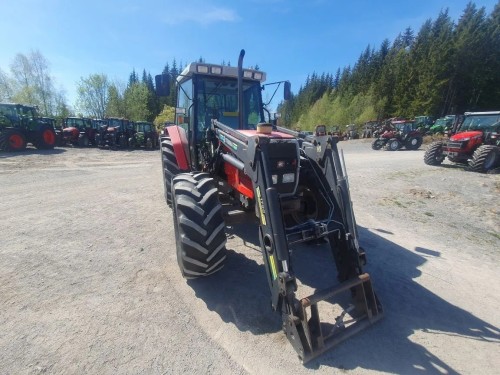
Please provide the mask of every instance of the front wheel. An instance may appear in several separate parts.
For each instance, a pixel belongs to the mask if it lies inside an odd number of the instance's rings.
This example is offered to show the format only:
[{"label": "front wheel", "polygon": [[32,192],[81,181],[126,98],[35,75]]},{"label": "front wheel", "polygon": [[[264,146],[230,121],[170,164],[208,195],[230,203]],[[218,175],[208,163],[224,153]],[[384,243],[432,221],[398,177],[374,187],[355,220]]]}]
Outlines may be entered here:
[{"label": "front wheel", "polygon": [[376,139],[372,142],[371,146],[373,150],[379,150],[383,147],[384,143],[384,141],[379,139]]},{"label": "front wheel", "polygon": [[128,143],[127,139],[125,135],[120,135],[119,140],[119,147],[123,149],[128,147]]},{"label": "front wheel", "polygon": [[439,165],[444,161],[443,148],[443,142],[439,141],[437,142],[432,143],[426,151],[424,157],[424,163],[428,165],[435,166]]},{"label": "front wheel", "polygon": [[385,149],[385,150],[390,151],[396,151],[402,147],[401,142],[397,139],[393,138],[395,139],[390,139],[388,143],[386,144]]},{"label": "front wheel", "polygon": [[414,136],[410,138],[409,138],[405,144],[406,149],[411,150],[418,150],[422,144],[423,142],[423,138],[419,136]]},{"label": "front wheel", "polygon": [[89,141],[88,137],[84,134],[83,134],[79,136],[77,143],[79,147],[88,147],[89,145]]},{"label": "front wheel", "polygon": [[172,204],[172,180],[180,171],[172,142],[169,137],[162,137],[161,148],[162,165],[164,186],[164,194],[166,202],[170,207]]},{"label": "front wheel", "polygon": [[185,278],[195,278],[210,275],[222,269],[226,258],[226,245],[225,225],[222,213],[222,206],[219,200],[217,187],[212,177],[206,173],[193,172],[180,174],[172,180],[172,208],[176,245],[177,260],[182,274]]},{"label": "front wheel", "polygon": [[490,145],[482,145],[474,151],[473,157],[469,164],[470,170],[476,172],[485,173],[494,168],[500,164],[500,152],[498,146]]}]

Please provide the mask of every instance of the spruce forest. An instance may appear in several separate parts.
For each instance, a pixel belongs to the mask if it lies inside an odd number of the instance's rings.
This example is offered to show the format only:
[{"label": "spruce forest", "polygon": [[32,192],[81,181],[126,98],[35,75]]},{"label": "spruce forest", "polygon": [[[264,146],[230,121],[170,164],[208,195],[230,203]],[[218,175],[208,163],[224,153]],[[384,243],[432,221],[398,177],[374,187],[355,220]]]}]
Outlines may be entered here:
[{"label": "spruce forest", "polygon": [[351,124],[361,124],[367,121],[400,116],[410,118],[420,115],[429,115],[435,118],[450,114],[462,114],[466,111],[487,110],[500,110],[500,2],[488,16],[483,8],[477,8],[474,3],[469,3],[458,21],[451,20],[446,9],[441,11],[436,19],[428,19],[417,32],[408,27],[392,43],[386,38],[378,48],[366,47],[354,65],[336,69],[335,73],[327,72],[312,72],[293,99],[283,104],[280,110],[286,125],[309,129],[318,124],[338,125]]}]

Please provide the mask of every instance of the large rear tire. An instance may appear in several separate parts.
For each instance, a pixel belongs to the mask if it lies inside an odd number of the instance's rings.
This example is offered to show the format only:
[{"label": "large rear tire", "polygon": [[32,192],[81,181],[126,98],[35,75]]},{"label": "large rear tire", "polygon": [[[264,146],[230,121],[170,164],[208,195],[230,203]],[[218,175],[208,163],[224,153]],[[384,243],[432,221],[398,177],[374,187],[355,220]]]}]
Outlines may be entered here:
[{"label": "large rear tire", "polygon": [[444,160],[443,149],[443,142],[439,141],[438,141],[431,144],[426,151],[424,157],[424,163],[428,165],[435,166],[442,164],[443,160]]},{"label": "large rear tire", "polygon": [[7,129],[0,134],[0,149],[8,152],[17,151],[23,151],[26,147],[26,139],[22,132],[16,129]]},{"label": "large rear tire", "polygon": [[162,165],[163,172],[164,190],[164,194],[166,202],[170,207],[172,204],[172,190],[171,186],[173,177],[180,173],[180,171],[177,160],[174,150],[172,142],[170,137],[162,137],[161,147]]},{"label": "large rear tire", "polygon": [[181,173],[172,180],[172,207],[176,244],[177,259],[182,275],[186,278],[194,278],[211,275],[223,268],[226,257],[226,245],[225,225],[222,214],[222,206],[218,198],[218,190],[212,177],[206,173],[191,173]]},{"label": "large rear tire", "polygon": [[471,171],[482,173],[485,173],[493,169],[500,164],[500,150],[498,146],[490,145],[482,145],[475,150],[473,157],[469,164],[469,167]]},{"label": "large rear tire", "polygon": [[37,149],[51,149],[55,147],[56,143],[56,135],[54,129],[47,125],[41,125],[35,136],[35,139],[33,143]]}]

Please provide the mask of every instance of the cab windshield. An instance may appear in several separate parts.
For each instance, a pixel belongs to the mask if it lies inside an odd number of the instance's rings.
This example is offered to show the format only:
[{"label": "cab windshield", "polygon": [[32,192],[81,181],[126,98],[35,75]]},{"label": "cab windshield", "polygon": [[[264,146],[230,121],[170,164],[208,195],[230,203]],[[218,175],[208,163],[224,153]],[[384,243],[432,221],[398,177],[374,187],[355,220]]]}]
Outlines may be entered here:
[{"label": "cab windshield", "polygon": [[66,126],[69,127],[75,127],[81,129],[85,128],[86,127],[91,127],[91,122],[88,120],[81,118],[67,118],[66,121]]},{"label": "cab windshield", "polygon": [[485,130],[489,128],[500,121],[500,114],[495,114],[493,115],[483,115],[473,116],[475,115],[466,116],[461,126],[460,131]]},{"label": "cab windshield", "polygon": [[[238,97],[238,89],[237,80],[232,78],[221,78],[199,77],[195,86],[196,113],[198,140],[210,126],[212,119],[216,119],[220,122],[234,129],[239,128]],[[243,82],[243,125],[245,129],[255,129],[257,124],[263,120],[263,113],[261,105],[261,88],[259,82]]]},{"label": "cab windshield", "polygon": [[122,120],[118,119],[108,119],[108,126],[111,127],[120,127],[122,123]]},{"label": "cab windshield", "polygon": [[139,132],[148,132],[152,131],[152,128],[151,124],[147,123],[139,123],[137,124],[136,125],[136,131]]}]

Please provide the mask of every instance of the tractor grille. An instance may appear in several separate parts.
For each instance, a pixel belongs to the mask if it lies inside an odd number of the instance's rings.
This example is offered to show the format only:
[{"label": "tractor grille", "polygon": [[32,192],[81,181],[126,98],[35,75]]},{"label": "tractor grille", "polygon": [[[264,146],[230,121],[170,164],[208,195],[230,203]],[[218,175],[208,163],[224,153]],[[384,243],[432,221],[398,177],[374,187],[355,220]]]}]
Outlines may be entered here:
[{"label": "tractor grille", "polygon": [[271,172],[273,184],[281,195],[286,196],[294,193],[298,182],[299,158],[297,142],[278,142],[272,142],[272,146],[269,147],[268,160],[269,172]]},{"label": "tractor grille", "polygon": [[452,149],[462,149],[466,148],[467,144],[468,141],[449,141],[447,144],[447,148]]}]

